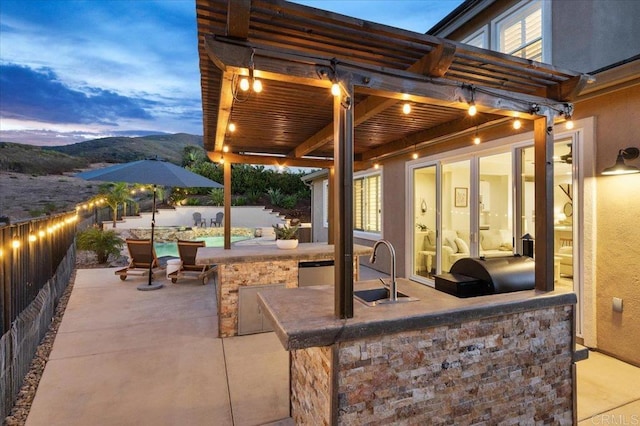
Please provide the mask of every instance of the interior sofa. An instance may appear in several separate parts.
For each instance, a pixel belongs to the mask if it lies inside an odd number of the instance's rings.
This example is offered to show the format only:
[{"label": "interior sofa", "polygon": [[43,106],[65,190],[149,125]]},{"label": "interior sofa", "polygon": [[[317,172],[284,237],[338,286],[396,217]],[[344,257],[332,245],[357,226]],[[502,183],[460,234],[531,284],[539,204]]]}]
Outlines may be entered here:
[{"label": "interior sofa", "polygon": [[[462,258],[470,256],[469,243],[469,232],[450,230],[443,230],[442,235],[442,271],[447,272],[456,261]],[[509,256],[513,254],[513,247],[511,241],[511,233],[507,230],[480,230],[480,255],[488,258],[495,257]],[[425,269],[429,272],[434,273],[436,266],[436,236],[435,231],[431,230],[425,233],[422,248],[418,253],[422,256],[425,263]]]}]

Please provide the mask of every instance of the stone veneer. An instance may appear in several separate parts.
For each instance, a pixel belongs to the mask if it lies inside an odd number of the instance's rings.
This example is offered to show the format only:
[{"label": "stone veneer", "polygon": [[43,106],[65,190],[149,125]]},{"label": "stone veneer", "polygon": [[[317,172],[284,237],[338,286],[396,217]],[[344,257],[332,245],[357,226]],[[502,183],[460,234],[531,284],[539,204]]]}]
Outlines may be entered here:
[{"label": "stone veneer", "polygon": [[573,405],[573,306],[568,305],[493,317],[479,320],[338,343],[331,347],[302,349],[293,351],[291,372],[292,416],[297,424],[534,424],[572,424],[574,420]]},{"label": "stone veneer", "polygon": [[280,261],[270,261],[246,263],[218,264],[218,301],[219,329],[220,337],[230,337],[237,335],[238,317],[238,289],[242,286],[255,286],[275,284],[283,284],[288,288],[296,288],[298,284],[298,260],[284,260]]},{"label": "stone veneer", "polygon": [[[219,264],[217,281],[218,285],[218,296],[219,330],[220,337],[229,337],[237,335],[238,323],[238,289],[242,286],[256,286],[278,284],[284,284],[286,288],[298,288],[298,259],[295,260],[285,260],[241,263]],[[354,260],[354,280],[358,279],[359,271],[358,262]]]}]

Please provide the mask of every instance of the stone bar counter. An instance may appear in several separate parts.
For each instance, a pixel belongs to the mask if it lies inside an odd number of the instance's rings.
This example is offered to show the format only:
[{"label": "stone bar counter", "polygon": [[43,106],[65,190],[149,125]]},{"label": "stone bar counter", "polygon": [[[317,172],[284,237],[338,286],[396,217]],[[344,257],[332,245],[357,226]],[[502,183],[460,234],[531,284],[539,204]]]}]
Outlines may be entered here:
[{"label": "stone bar counter", "polygon": [[[328,260],[334,260],[334,246],[326,243],[300,243],[297,248],[289,250],[278,249],[275,245],[258,245],[234,246],[227,250],[215,247],[207,247],[199,248],[196,257],[196,265],[217,264],[217,288],[219,331],[221,337],[230,337],[238,334],[238,293],[240,287],[249,286],[261,286],[277,284],[281,284],[288,288],[298,288],[298,263],[307,261]],[[362,255],[369,255],[373,252],[371,247],[359,245],[354,245],[354,279],[357,280],[359,275],[358,257]]]},{"label": "stone bar counter", "polygon": [[[571,292],[550,292],[524,291],[461,299],[405,279],[398,279],[398,290],[419,301],[369,307],[354,300],[354,318],[343,320],[335,318],[333,308],[333,289],[327,286],[270,290],[259,293],[260,302],[284,347],[290,352],[291,415],[297,424],[576,424],[575,404],[574,311],[577,296]],[[377,280],[355,283],[356,290],[381,286]]]}]

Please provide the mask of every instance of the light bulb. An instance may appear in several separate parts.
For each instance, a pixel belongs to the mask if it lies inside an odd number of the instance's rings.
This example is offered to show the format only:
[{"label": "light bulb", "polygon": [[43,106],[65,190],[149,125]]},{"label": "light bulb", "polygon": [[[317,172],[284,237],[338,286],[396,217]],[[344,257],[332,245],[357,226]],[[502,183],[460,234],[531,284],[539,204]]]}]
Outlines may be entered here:
[{"label": "light bulb", "polygon": [[36,235],[32,234],[29,234],[28,239],[29,242],[35,242],[37,239]]},{"label": "light bulb", "polygon": [[42,238],[45,236],[45,232],[42,230],[41,229],[38,233],[38,235],[41,239]]},{"label": "light bulb", "polygon": [[402,109],[404,114],[406,115],[410,114],[411,110],[411,105],[409,103],[405,103]]},{"label": "light bulb", "polygon": [[229,151],[229,147],[226,145],[224,145],[223,148],[223,152],[227,153]]},{"label": "light bulb", "polygon": [[249,90],[250,86],[248,78],[244,77],[240,80],[240,85],[239,85],[241,90],[246,92],[247,91]]},{"label": "light bulb", "polygon": [[331,88],[331,92],[334,97],[340,96],[341,92],[341,91],[340,87],[338,83],[333,83],[332,87]]},{"label": "light bulb", "polygon": [[475,145],[479,145],[481,143],[481,139],[477,136],[475,136],[473,140],[473,142]]},{"label": "light bulb", "polygon": [[221,164],[224,164],[225,160],[224,161],[224,157],[221,156],[219,160],[220,165]]},{"label": "light bulb", "polygon": [[262,90],[263,89],[261,81],[257,79],[254,79],[253,84],[253,91],[256,93],[260,93]]},{"label": "light bulb", "polygon": [[419,157],[417,152],[415,152],[412,154],[412,158],[415,159],[413,160],[418,159],[418,157]]},{"label": "light bulb", "polygon": [[379,164],[377,163],[374,164],[374,169],[379,169]]},{"label": "light bulb", "polygon": [[471,116],[475,116],[477,112],[477,107],[476,107],[474,102],[472,101],[469,105],[468,114]]},{"label": "light bulb", "polygon": [[21,245],[19,240],[15,239],[13,240],[12,241],[12,248],[16,249],[20,247],[20,245]]},{"label": "light bulb", "polygon": [[229,123],[228,129],[230,132],[234,132],[236,129],[236,127],[235,123]]},{"label": "light bulb", "polygon": [[572,120],[567,120],[565,124],[566,129],[570,130],[574,128],[574,124]]},{"label": "light bulb", "polygon": [[513,128],[517,130],[521,128],[522,126],[521,120],[517,119],[513,121]]}]

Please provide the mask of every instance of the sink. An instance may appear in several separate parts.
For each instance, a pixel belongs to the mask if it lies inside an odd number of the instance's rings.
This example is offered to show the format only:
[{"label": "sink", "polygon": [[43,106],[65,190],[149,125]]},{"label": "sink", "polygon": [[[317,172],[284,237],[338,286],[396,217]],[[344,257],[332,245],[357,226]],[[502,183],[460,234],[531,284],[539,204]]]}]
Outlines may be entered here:
[{"label": "sink", "polygon": [[379,304],[398,303],[416,301],[419,299],[412,297],[400,292],[397,292],[398,299],[395,303],[389,300],[390,290],[384,287],[354,291],[354,298],[367,306],[375,306]]}]

